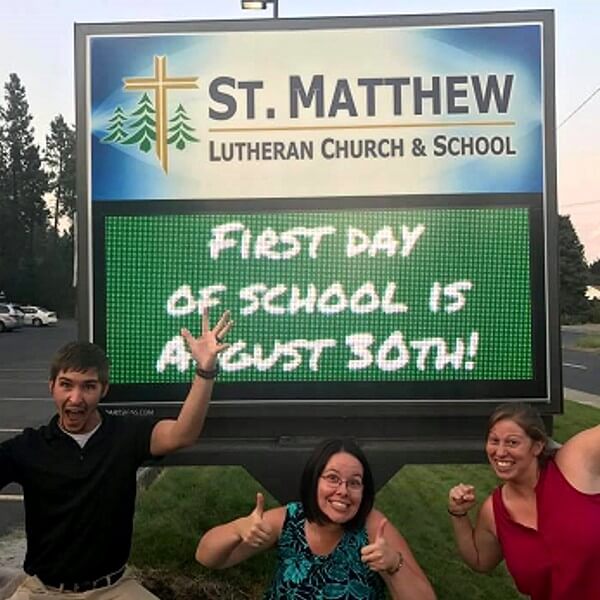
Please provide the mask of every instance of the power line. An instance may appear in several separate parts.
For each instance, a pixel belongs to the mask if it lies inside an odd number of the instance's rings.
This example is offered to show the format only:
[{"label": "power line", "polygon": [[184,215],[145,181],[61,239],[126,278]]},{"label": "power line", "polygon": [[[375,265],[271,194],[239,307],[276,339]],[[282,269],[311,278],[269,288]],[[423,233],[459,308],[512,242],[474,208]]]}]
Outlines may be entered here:
[{"label": "power line", "polygon": [[600,200],[594,200],[590,201],[578,202],[564,205],[560,208],[566,208],[574,206],[591,205],[596,204],[600,204]]},{"label": "power line", "polygon": [[558,125],[557,129],[559,129],[567,122],[578,112],[600,91],[600,87],[599,87],[594,91],[574,110]]}]

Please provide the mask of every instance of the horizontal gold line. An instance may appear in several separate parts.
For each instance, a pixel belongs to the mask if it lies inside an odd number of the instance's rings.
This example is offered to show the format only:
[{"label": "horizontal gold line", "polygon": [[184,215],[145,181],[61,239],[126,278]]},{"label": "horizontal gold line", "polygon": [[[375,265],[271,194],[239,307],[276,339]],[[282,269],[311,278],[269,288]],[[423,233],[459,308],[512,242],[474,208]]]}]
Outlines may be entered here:
[{"label": "horizontal gold line", "polygon": [[172,82],[187,83],[194,83],[198,81],[198,77],[168,77],[163,79],[151,78],[126,78],[122,80],[127,84],[132,83],[168,83]]},{"label": "horizontal gold line", "polygon": [[126,84],[124,87],[125,90],[158,90],[162,89],[166,90],[181,89],[197,89],[199,85],[195,84],[176,84],[164,83],[156,84],[150,83],[143,85],[132,85]]},{"label": "horizontal gold line", "polygon": [[492,126],[496,127],[515,126],[516,121],[478,121],[476,122],[453,122],[431,123],[382,124],[378,125],[314,126],[247,127],[233,128],[209,128],[209,132],[216,133],[264,132],[273,131],[306,131],[329,130],[351,130],[413,128],[454,127],[461,127]]}]

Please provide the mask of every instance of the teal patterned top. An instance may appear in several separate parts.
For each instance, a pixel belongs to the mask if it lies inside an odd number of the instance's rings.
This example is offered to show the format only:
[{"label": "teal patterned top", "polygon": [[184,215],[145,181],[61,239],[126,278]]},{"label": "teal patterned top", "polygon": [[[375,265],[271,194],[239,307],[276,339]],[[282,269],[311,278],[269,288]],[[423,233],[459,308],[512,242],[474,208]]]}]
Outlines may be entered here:
[{"label": "teal patterned top", "polygon": [[379,575],[371,570],[361,562],[360,553],[361,548],[369,543],[365,528],[353,531],[346,530],[338,545],[329,555],[323,556],[313,554],[308,545],[304,529],[305,519],[302,503],[296,502],[288,504],[283,528],[278,543],[278,568],[271,586],[264,596],[265,600],[381,600],[385,598],[383,581]]}]

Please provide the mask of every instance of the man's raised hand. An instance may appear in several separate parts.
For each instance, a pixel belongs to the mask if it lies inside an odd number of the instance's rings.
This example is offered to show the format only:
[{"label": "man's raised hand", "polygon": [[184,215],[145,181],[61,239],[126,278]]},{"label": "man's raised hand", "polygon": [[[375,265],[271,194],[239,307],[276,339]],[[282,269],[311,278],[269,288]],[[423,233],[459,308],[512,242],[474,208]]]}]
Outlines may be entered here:
[{"label": "man's raised hand", "polygon": [[201,369],[208,370],[214,369],[217,355],[230,346],[223,339],[233,325],[229,311],[225,311],[212,329],[210,327],[208,308],[204,308],[202,315],[202,324],[201,335],[196,339],[187,328],[181,329],[181,334],[185,340],[189,350],[197,364]]}]

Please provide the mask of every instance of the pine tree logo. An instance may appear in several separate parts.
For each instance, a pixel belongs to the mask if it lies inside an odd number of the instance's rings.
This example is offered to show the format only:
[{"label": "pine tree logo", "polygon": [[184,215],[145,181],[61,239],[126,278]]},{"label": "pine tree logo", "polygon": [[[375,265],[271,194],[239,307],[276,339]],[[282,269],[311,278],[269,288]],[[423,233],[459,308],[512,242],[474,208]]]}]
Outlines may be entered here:
[{"label": "pine tree logo", "polygon": [[132,117],[136,119],[130,128],[134,131],[121,143],[129,145],[134,144],[139,144],[139,149],[147,153],[151,148],[153,143],[156,139],[156,128],[155,111],[151,101],[145,92],[138,104],[137,109],[132,113]]},{"label": "pine tree logo", "polygon": [[124,125],[127,120],[127,116],[121,106],[117,106],[114,111],[112,116],[109,120],[109,126],[107,127],[108,133],[101,141],[104,143],[114,143],[112,142],[120,143],[128,137],[126,129]]},{"label": "pine tree logo", "polygon": [[175,143],[175,147],[179,150],[183,150],[186,146],[186,142],[196,142],[200,141],[191,134],[195,130],[188,122],[190,118],[181,104],[180,103],[175,112],[175,116],[170,121],[172,125],[169,129],[170,136],[167,141],[168,144]]},{"label": "pine tree logo", "polygon": [[167,92],[176,89],[197,89],[197,77],[168,77],[166,73],[166,56],[154,56],[154,76],[145,78],[124,78],[124,87],[125,91],[134,91],[149,90],[155,94],[153,100],[145,91],[134,110],[128,117],[122,107],[117,106],[108,122],[107,134],[101,141],[105,143],[114,143],[126,145],[137,145],[140,150],[146,153],[155,145],[157,157],[164,171],[168,174],[168,146],[174,144],[177,150],[184,150],[188,143],[195,143],[199,141],[193,134],[194,129],[189,122],[190,118],[182,104],[178,105],[172,117],[168,119]]}]

